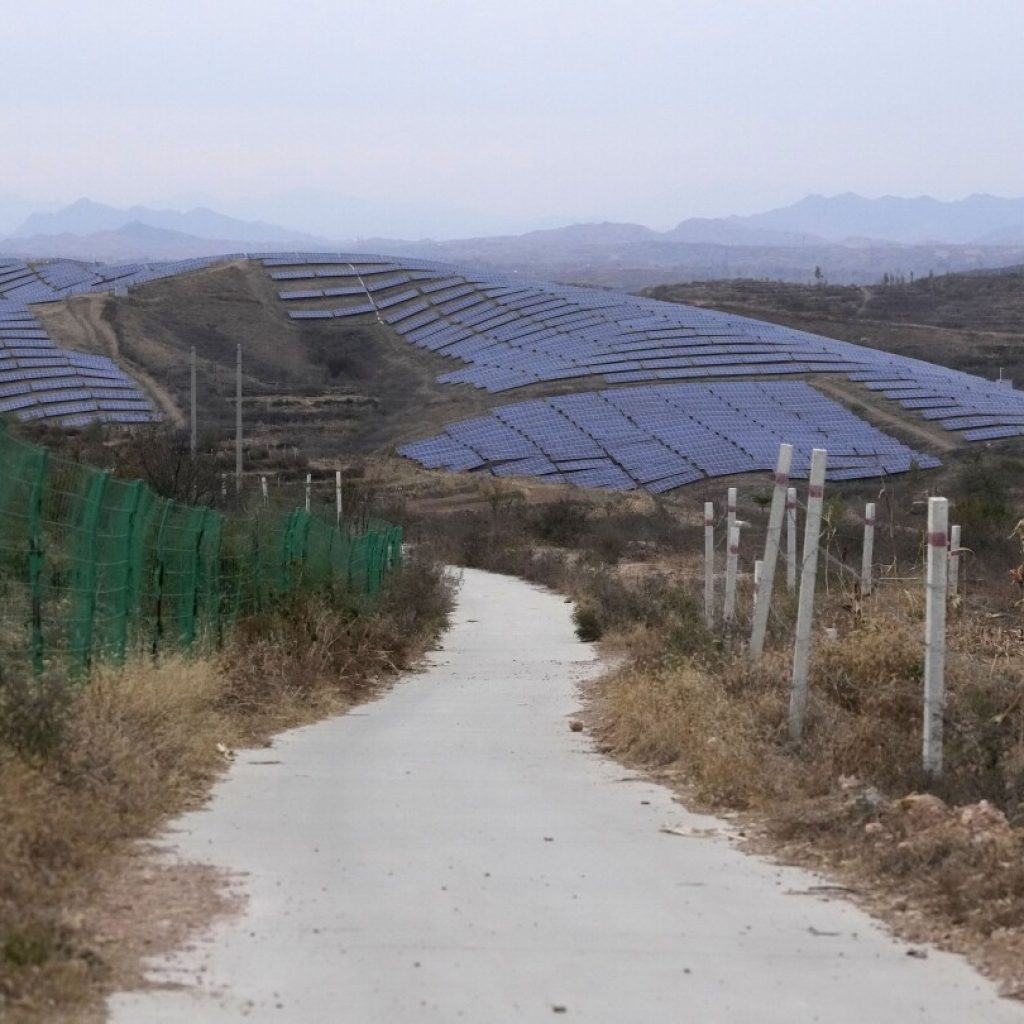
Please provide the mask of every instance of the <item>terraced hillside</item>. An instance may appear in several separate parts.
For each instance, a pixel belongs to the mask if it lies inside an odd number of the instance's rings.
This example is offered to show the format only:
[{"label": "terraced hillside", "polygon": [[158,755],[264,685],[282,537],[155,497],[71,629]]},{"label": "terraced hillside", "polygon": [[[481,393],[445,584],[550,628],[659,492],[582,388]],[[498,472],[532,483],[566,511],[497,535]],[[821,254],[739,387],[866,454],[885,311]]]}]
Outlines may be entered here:
[{"label": "terraced hillside", "polygon": [[[858,479],[936,466],[940,451],[1024,433],[1024,396],[1006,386],[933,364],[746,317],[617,293],[528,281],[518,277],[424,261],[352,254],[275,254],[133,291],[127,300],[106,299],[102,314],[141,366],[169,385],[179,404],[184,395],[183,347],[195,343],[207,373],[223,378],[207,406],[230,413],[228,372],[236,339],[246,351],[248,412],[258,431],[284,421],[297,433],[321,432],[321,444],[370,449],[400,442],[399,452],[427,466],[597,486],[665,491],[704,478],[770,469],[780,440],[795,444],[795,476],[805,472],[812,447],[828,447],[832,479]],[[75,331],[60,329],[61,339],[73,344]]]}]

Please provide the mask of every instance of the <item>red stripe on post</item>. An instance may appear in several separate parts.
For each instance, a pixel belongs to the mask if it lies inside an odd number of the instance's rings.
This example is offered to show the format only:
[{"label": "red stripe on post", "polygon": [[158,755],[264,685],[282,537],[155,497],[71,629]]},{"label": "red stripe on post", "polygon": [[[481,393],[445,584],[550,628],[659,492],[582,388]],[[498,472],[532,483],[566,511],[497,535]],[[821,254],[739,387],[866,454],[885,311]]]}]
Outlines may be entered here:
[{"label": "red stripe on post", "polygon": [[928,544],[933,547],[947,547],[947,536],[944,531],[940,531],[927,534]]},{"label": "red stripe on post", "polygon": [[873,517],[869,519],[865,519],[865,525],[868,526],[873,527],[876,525],[876,521]]},{"label": "red stripe on post", "polygon": [[704,522],[705,527],[713,527],[714,523],[712,519],[705,519]]},{"label": "red stripe on post", "polygon": [[823,496],[823,486],[815,485],[811,485],[809,488],[809,498],[818,498]]},{"label": "red stripe on post", "polygon": [[730,545],[728,551],[729,549],[729,554],[738,554],[738,548],[739,547]]},{"label": "red stripe on post", "polygon": [[787,486],[789,479],[788,474],[780,473],[776,473],[774,477],[775,484],[778,486],[783,487]]}]

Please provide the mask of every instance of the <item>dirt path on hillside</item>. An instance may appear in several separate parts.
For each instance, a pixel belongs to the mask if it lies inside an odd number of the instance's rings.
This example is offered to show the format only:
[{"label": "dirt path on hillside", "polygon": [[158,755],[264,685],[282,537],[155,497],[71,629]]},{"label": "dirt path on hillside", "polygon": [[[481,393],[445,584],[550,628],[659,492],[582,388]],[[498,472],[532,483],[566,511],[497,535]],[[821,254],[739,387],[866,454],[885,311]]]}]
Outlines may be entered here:
[{"label": "dirt path on hillside", "polygon": [[992,985],[951,954],[914,955],[848,902],[823,900],[821,878],[740,852],[724,820],[687,813],[660,785],[624,776],[622,767],[595,754],[586,735],[569,730],[580,683],[600,669],[592,649],[573,638],[570,606],[560,597],[510,578],[467,570],[453,629],[425,672],[410,677],[380,700],[346,716],[285,734],[270,749],[243,753],[204,811],[181,818],[168,838],[178,859],[206,862],[239,878],[247,904],[241,916],[218,925],[195,946],[152,963],[153,990],[115,995],[110,1004],[114,1022],[358,1022],[548,1021],[555,1015],[604,1024],[665,1021],[856,1024],[900,1022],[1021,1024],[1024,1006],[997,999]]},{"label": "dirt path on hillside", "polygon": [[108,356],[123,369],[147,392],[167,420],[179,428],[185,424],[185,417],[170,392],[138,364],[125,357],[120,348],[116,332],[102,314],[108,296],[101,294],[76,297],[41,313],[38,309],[34,311],[56,342],[76,350]]},{"label": "dirt path on hillside", "polygon": [[963,446],[958,434],[947,431],[937,425],[929,426],[926,421],[918,420],[913,411],[907,410],[900,413],[884,408],[882,402],[891,402],[895,400],[879,398],[865,389],[854,390],[849,381],[824,375],[817,375],[809,378],[809,382],[818,390],[836,399],[846,407],[855,402],[866,410],[867,414],[862,417],[877,426],[890,428],[896,435],[911,436],[932,447],[950,452]]}]

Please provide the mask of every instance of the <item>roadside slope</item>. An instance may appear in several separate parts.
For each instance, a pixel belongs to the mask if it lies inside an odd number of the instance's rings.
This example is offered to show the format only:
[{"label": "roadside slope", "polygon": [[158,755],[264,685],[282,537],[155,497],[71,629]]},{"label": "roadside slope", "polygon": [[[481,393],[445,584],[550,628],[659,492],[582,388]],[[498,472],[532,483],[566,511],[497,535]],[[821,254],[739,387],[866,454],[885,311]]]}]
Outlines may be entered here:
[{"label": "roadside slope", "polygon": [[[154,982],[171,988],[116,996],[111,1003],[114,1021],[356,1021],[549,1020],[553,1012],[601,1022],[666,1020],[680,1012],[700,1021],[934,1021],[1022,1022],[1024,1007],[996,999],[993,988],[957,958],[935,952],[919,961],[853,906],[809,894],[820,880],[805,872],[772,865],[735,850],[721,821],[684,812],[665,789],[642,781],[621,786],[622,768],[593,754],[587,739],[567,729],[580,681],[598,671],[593,652],[573,639],[570,607],[562,598],[506,577],[467,571],[454,627],[428,669],[358,713],[284,735],[271,751],[246,752],[205,811],[182,818],[172,840],[177,857],[211,862],[240,875],[250,902],[241,918],[217,927],[198,947],[154,964]],[[667,823],[682,835],[659,831]]]}]

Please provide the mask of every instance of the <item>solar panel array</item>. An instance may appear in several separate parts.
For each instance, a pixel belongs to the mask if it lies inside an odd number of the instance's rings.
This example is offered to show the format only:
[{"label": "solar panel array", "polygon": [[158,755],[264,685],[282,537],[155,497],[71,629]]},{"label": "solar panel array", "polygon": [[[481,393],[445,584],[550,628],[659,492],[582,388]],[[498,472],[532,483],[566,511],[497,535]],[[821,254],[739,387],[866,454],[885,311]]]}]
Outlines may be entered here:
[{"label": "solar panel array", "polygon": [[530,475],[548,480],[617,489],[641,488],[658,493],[704,478],[773,469],[781,441],[794,445],[793,476],[806,477],[813,447],[828,449],[830,479],[853,479],[938,466],[938,459],[916,452],[865,423],[803,381],[747,382],[628,387],[532,400],[501,407],[484,416],[451,425],[440,435],[400,447],[400,453],[430,468],[485,470],[499,476]]},{"label": "solar panel array", "polygon": [[[545,283],[428,261],[346,253],[260,254],[291,319],[325,321],[365,317],[390,327],[409,342],[457,363],[437,380],[501,394],[525,387],[565,390],[566,382],[594,383],[599,389],[511,404],[400,449],[425,465],[537,476],[595,486],[667,490],[701,478],[772,468],[779,440],[794,443],[800,473],[813,446],[829,447],[831,478],[858,478],[938,463],[885,435],[796,377],[838,373],[973,441],[1024,435],[1024,395],[1005,386],[918,361],[738,316],[610,292]],[[0,259],[0,411],[76,425],[96,418],[133,423],[156,418],[142,391],[108,358],[59,351],[27,307],[85,292],[117,290],[249,255],[235,255],[178,262],[105,266],[58,260],[35,264]]]},{"label": "solar panel array", "polygon": [[[459,362],[437,380],[496,393],[575,382],[623,388],[509,406],[479,420],[454,425],[437,437],[401,449],[425,464],[587,481],[600,480],[603,485],[666,489],[697,478],[767,468],[765,439],[793,441],[800,448],[803,436],[830,436],[831,477],[863,477],[938,464],[933,457],[915,452],[884,435],[804,383],[793,380],[795,391],[779,390],[785,380],[813,374],[839,374],[877,392],[970,441],[1024,435],[1024,394],[990,381],[923,362],[740,316],[606,291],[530,281],[515,275],[485,272],[429,261],[360,254],[276,254],[263,258],[272,278],[289,284],[283,293],[291,318],[325,320],[354,316],[374,317],[416,346]],[[565,442],[568,407],[604,411],[627,394],[634,396],[636,442],[654,461],[651,466],[593,448],[598,436],[580,444],[577,456],[555,459],[538,442],[547,430]],[[717,423],[703,421],[719,403],[732,404],[722,387],[731,380],[736,386],[729,394],[763,403]],[[548,426],[512,437],[518,426],[505,421],[525,410]],[[695,409],[698,394],[714,404],[680,422],[679,398]],[[498,448],[463,443],[466,429],[484,431]],[[780,413],[781,396],[794,395],[807,406]],[[686,428],[671,458],[660,450]],[[345,278],[345,287],[330,291],[323,285],[326,278]],[[742,389],[774,382],[772,393]],[[672,382],[693,382],[695,388],[682,393]],[[706,443],[718,453],[714,458],[701,454]]]},{"label": "solar panel array", "polygon": [[94,421],[128,424],[149,422],[159,418],[147,396],[109,357],[71,352],[58,348],[29,309],[29,304],[51,302],[82,293],[120,289],[205,268],[219,260],[199,259],[169,263],[129,264],[114,266],[55,260],[30,265],[18,260],[0,259],[0,414],[12,414],[23,420],[49,420],[65,426],[83,426]]}]

